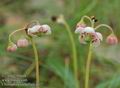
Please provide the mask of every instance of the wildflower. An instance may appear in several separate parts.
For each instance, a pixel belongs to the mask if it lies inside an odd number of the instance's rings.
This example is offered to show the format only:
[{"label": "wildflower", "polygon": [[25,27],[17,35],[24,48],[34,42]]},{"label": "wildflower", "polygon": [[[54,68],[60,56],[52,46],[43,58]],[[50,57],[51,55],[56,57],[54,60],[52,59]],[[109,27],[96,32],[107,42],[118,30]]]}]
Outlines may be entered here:
[{"label": "wildflower", "polygon": [[28,27],[27,33],[28,31],[28,35],[34,35],[38,33],[41,26],[42,25],[34,25],[33,27],[29,28]]},{"label": "wildflower", "polygon": [[17,45],[13,43],[10,43],[7,48],[7,51],[12,52],[16,51],[17,49]]},{"label": "wildflower", "polygon": [[28,46],[28,40],[26,39],[19,39],[17,42],[17,46],[20,47],[24,47]]},{"label": "wildflower", "polygon": [[113,34],[112,34],[108,36],[106,40],[107,43],[111,45],[114,45],[118,43],[118,41],[117,37]]},{"label": "wildflower", "polygon": [[31,36],[36,35],[38,36],[42,34],[47,34],[45,35],[51,34],[51,29],[48,25],[44,24],[46,25],[35,25],[32,27],[27,29],[29,30],[27,31],[29,36],[30,34]]},{"label": "wildflower", "polygon": [[[93,26],[95,26],[95,22],[98,20],[93,16],[91,18],[87,16],[83,16],[79,23],[77,24],[76,28],[75,33],[79,33],[79,37],[80,43],[84,44],[91,43],[94,47],[95,45],[95,47],[100,45],[100,44],[103,39],[103,37],[101,33],[95,31],[101,27],[105,27],[109,29],[111,31],[111,35],[107,37],[106,42],[109,44],[113,45],[118,43],[117,37],[114,35],[113,29],[109,26],[105,24],[101,24],[95,27]],[[84,21],[85,18],[88,19],[91,24],[91,26],[87,26]]]},{"label": "wildflower", "polygon": [[41,26],[41,29],[43,29],[43,33],[45,33],[47,35],[51,34],[51,30],[50,26],[49,26],[45,24]]},{"label": "wildflower", "polygon": [[81,33],[83,29],[84,30],[86,26],[85,24],[84,24],[77,24],[76,28],[75,33]]},{"label": "wildflower", "polygon": [[100,45],[100,43],[102,40],[102,34],[98,32],[95,32],[94,28],[90,27],[86,27],[86,28],[83,29],[85,30],[82,30],[79,37],[80,43],[84,44],[91,43],[94,45],[92,46],[96,46]]}]

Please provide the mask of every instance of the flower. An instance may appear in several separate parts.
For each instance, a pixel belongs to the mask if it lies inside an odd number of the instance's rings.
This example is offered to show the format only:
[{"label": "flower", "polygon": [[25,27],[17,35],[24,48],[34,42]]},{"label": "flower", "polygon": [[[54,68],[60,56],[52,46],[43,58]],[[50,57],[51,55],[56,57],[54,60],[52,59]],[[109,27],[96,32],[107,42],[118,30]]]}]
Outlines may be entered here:
[{"label": "flower", "polygon": [[19,39],[17,42],[17,46],[20,47],[24,47],[28,46],[28,40],[26,39]]},{"label": "flower", "polygon": [[51,30],[50,26],[49,26],[46,24],[45,24],[41,26],[41,29],[43,29],[43,33],[45,33],[47,35],[51,34]]},{"label": "flower", "polygon": [[17,49],[17,45],[13,43],[10,43],[7,48],[7,51],[12,52],[16,51]]},{"label": "flower", "polygon": [[80,43],[84,44],[91,43],[92,43],[93,47],[94,45],[95,47],[100,45],[100,43],[103,39],[102,34],[98,32],[95,32],[94,28],[90,27],[85,27],[84,30],[82,30],[79,37]]},{"label": "flower", "polygon": [[39,24],[35,25],[32,27],[27,29],[29,30],[27,31],[29,36],[30,34],[31,36],[36,35],[38,36],[42,34],[47,34],[45,35],[51,34],[51,30],[50,26],[46,25],[48,24],[42,25],[37,25]]},{"label": "flower", "polygon": [[108,36],[106,40],[107,43],[111,45],[114,45],[118,43],[118,41],[117,37],[113,34],[112,34]]},{"label": "flower", "polygon": [[28,29],[28,34],[30,35],[34,35],[38,33],[41,26],[42,25],[34,25],[33,27],[29,28]]},{"label": "flower", "polygon": [[76,27],[75,33],[78,34],[76,33],[80,33],[85,29],[86,25],[84,24],[78,23]]}]

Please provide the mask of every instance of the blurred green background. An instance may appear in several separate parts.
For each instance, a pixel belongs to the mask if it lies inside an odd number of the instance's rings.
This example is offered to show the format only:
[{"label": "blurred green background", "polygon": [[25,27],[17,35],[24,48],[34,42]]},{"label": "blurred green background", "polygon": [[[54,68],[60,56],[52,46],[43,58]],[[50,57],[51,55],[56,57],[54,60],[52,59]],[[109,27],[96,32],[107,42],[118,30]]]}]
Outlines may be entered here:
[{"label": "blurred green background", "polygon": [[[68,77],[64,78],[64,62],[65,58],[69,58],[71,61],[71,46],[67,32],[64,27],[58,24],[51,21],[51,17],[55,15],[57,16],[58,15],[63,14],[71,28],[71,30],[73,33],[77,50],[78,62],[79,73],[79,77],[81,88],[83,88],[85,72],[85,64],[87,56],[88,51],[88,46],[84,45],[81,45],[78,40],[78,35],[75,35],[74,32],[76,24],[80,19],[81,17],[85,15],[91,16],[95,15],[98,20],[98,23],[96,24],[103,23],[110,25],[114,30],[116,35],[117,35],[118,39],[120,38],[120,30],[119,32],[120,26],[120,10],[119,12],[120,4],[120,0],[0,0],[0,79],[2,74],[23,74],[26,70],[32,63],[34,59],[33,53],[31,45],[27,48],[19,49],[16,52],[12,53],[6,52],[6,48],[8,43],[8,36],[11,32],[15,30],[23,27],[28,23],[33,20],[38,20],[42,24],[46,23],[50,25],[52,29],[52,35],[44,37],[38,38],[36,38],[36,42],[41,62],[40,70],[41,84],[42,88],[63,88],[64,86],[63,84],[65,80],[66,80],[69,87],[67,88],[75,88],[71,86],[74,85],[73,73],[69,72],[69,73]],[[95,48],[93,52],[93,57],[91,69],[90,80],[90,84],[91,88],[120,88],[120,49],[119,44],[115,46],[110,46],[105,43],[105,39],[108,34],[108,33],[105,29],[99,31],[104,34],[104,40],[101,44],[100,47]],[[30,82],[34,82],[35,78],[35,71],[33,71],[29,76],[29,78]],[[25,37],[22,33],[20,33],[13,36],[14,40]],[[22,87],[13,87],[16,88],[24,88]],[[2,86],[0,88],[7,88],[3,86]],[[26,88],[31,88],[29,87],[23,87]],[[12,87],[7,87],[9,88],[14,88]]]}]

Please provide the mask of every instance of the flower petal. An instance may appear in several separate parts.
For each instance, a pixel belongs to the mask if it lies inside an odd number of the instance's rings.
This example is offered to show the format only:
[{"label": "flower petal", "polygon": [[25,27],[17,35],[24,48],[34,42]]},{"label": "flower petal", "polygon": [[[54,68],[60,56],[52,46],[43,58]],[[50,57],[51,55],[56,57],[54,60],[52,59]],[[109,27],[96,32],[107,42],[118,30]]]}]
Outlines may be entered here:
[{"label": "flower petal", "polygon": [[103,40],[103,37],[101,33],[97,32],[96,33],[96,34],[101,41]]},{"label": "flower petal", "polygon": [[40,26],[42,27],[44,31],[46,31],[45,35],[46,34],[48,35],[52,33],[51,30],[50,25],[49,27],[46,23],[45,25]]},{"label": "flower petal", "polygon": [[85,29],[81,32],[84,33],[95,33],[95,32],[94,28],[90,27],[85,27],[87,28],[83,28]]},{"label": "flower petal", "polygon": [[31,28],[28,28],[28,34],[34,34],[34,33],[38,32],[38,31],[41,26],[42,25],[36,25]]},{"label": "flower petal", "polygon": [[75,33],[78,34],[76,33],[80,33],[85,29],[83,27],[78,27],[77,29],[76,27]]}]

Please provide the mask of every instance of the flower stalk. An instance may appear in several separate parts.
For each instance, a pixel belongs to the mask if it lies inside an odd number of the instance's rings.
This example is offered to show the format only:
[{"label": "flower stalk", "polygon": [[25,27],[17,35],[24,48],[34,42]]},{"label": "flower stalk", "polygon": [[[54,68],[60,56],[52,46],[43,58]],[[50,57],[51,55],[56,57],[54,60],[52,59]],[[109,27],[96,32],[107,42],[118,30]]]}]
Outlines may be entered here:
[{"label": "flower stalk", "polygon": [[40,88],[39,85],[40,81],[40,77],[39,74],[40,76],[39,67],[39,61],[37,49],[35,44],[32,38],[30,38],[32,45],[35,57],[35,61],[36,69],[36,88]]},{"label": "flower stalk", "polygon": [[12,32],[9,36],[9,42],[11,42],[11,39],[12,35],[13,35],[17,32],[24,30],[25,30],[25,28],[21,28],[21,29],[16,30]]},{"label": "flower stalk", "polygon": [[95,30],[99,29],[101,27],[105,27],[109,29],[112,33],[113,34],[114,34],[113,29],[108,25],[105,24],[102,24],[98,25],[96,28],[95,26]]},{"label": "flower stalk", "polygon": [[71,31],[69,26],[65,20],[64,22],[64,26],[65,26],[69,36],[72,48],[72,52],[73,56],[72,59],[73,57],[73,62],[74,74],[76,86],[76,88],[79,88],[78,76],[78,72],[77,61],[77,53],[74,39]]},{"label": "flower stalk", "polygon": [[89,88],[89,77],[90,71],[90,67],[92,56],[92,44],[90,42],[89,46],[88,55],[86,64],[85,77],[85,88]]},{"label": "flower stalk", "polygon": [[26,33],[26,34],[30,40],[32,44],[33,49],[35,58],[35,64],[33,63],[30,67],[30,68],[26,70],[25,74],[29,75],[32,71],[34,69],[34,65],[35,65],[36,71],[36,88],[41,88],[39,87],[40,85],[39,86],[40,81],[40,77],[39,74],[40,76],[39,65],[39,61],[37,49],[35,43],[33,39],[34,36],[41,37],[43,35],[47,35],[51,34],[51,30],[50,26],[46,24],[40,25],[38,21],[33,21],[35,22],[32,22],[27,25],[23,28],[16,30],[9,35],[9,45],[8,43],[7,51],[13,52],[17,50],[18,46],[20,48],[27,47],[29,43],[27,39],[25,38],[17,40],[17,43],[14,43],[11,38],[12,36],[13,35],[17,32],[24,30]]},{"label": "flower stalk", "polygon": [[[114,45],[118,43],[118,40],[114,33],[112,28],[108,25],[104,24],[101,24],[95,27],[95,22],[97,22],[97,18],[96,20],[95,16],[90,17],[86,16],[83,16],[79,22],[78,23],[76,27],[75,33],[78,33],[79,35],[79,40],[81,44],[90,44],[89,47],[88,51],[88,55],[86,64],[85,75],[85,88],[89,88],[90,87],[89,84],[89,82],[90,68],[92,56],[92,48],[95,47],[99,46],[102,40],[103,40],[103,35],[99,32],[97,32],[95,31],[101,27],[105,27],[108,28],[111,32],[111,33],[107,38],[106,40],[108,44]],[[88,19],[91,25],[92,26],[87,26],[85,22],[84,21],[85,18]]]}]

